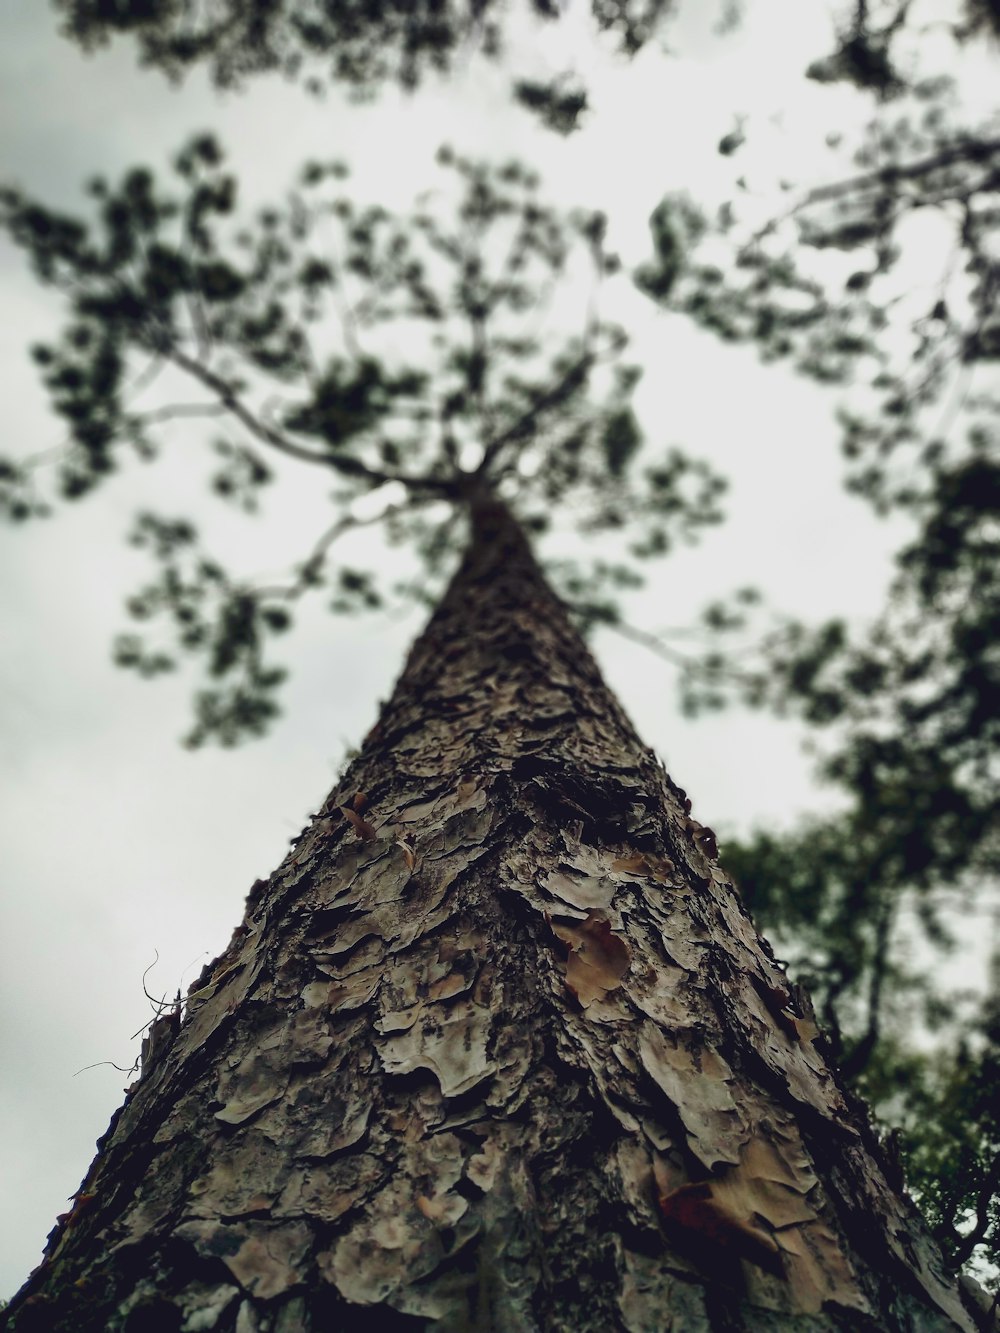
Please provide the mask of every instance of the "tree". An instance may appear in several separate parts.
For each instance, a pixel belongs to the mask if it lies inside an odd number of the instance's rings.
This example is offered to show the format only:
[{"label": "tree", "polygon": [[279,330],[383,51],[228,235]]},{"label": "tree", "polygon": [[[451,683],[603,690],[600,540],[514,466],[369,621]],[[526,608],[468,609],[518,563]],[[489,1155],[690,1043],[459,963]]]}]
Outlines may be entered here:
[{"label": "tree", "polygon": [[[424,213],[416,230],[446,262],[441,300],[393,219],[331,202],[347,236],[344,267],[371,285],[367,321],[461,316],[464,348],[443,338],[436,415],[425,404],[427,375],[362,356],[306,363],[308,338],[288,316],[290,292],[309,301],[341,279],[285,244],[285,229],[303,239],[319,206],[298,196],[242,238],[243,270],[222,259],[214,230],[234,202],[216,144],[202,138],[176,160],[188,198],[173,202],[147,173],[132,172],[117,189],[97,183],[98,223],[91,229],[8,192],[6,221],[42,276],[67,290],[72,315],[62,340],[35,353],[74,438],[59,483],[70,498],[101,483],[122,440],[148,452],[152,421],[126,409],[120,389],[133,348],[184,370],[264,446],[328,468],[343,481],[343,502],[392,482],[404,490],[403,514],[445,501],[437,527],[417,527],[425,553],[438,560],[456,516],[473,525],[467,554],[360,755],[277,875],[255,887],[229,950],[150,1028],[142,1072],[44,1262],[11,1308],[12,1328],[157,1327],[353,1326],[366,1309],[440,1327],[659,1327],[666,1313],[717,1327],[766,1315],[787,1328],[870,1318],[872,1327],[973,1327],[875,1135],[828,1070],[808,1005],[760,943],[716,858],[714,835],[690,818],[690,804],[641,746],[535,563],[524,536],[534,474],[551,504],[579,485],[600,495],[591,524],[618,526],[621,510],[687,531],[706,518],[706,496],[686,500],[680,484],[692,466],[676,457],[633,478],[638,439],[626,406],[634,374],[617,367],[606,404],[585,395],[598,355],[618,356],[624,339],[592,313],[585,335],[540,382],[500,370],[536,350],[494,326],[527,305],[526,263],[558,271],[574,233],[598,274],[610,268],[599,216],[557,218],[535,201],[535,181],[513,165],[494,172],[446,153],[463,186],[457,237]],[[184,646],[207,652],[210,675],[238,680],[228,693],[202,694],[194,741],[258,728],[275,675],[260,655],[264,631],[284,628],[274,610],[320,578],[327,539],[286,588],[245,590],[202,557],[186,575],[177,563],[195,536],[185,524],[146,516],[137,534],[163,563],[162,579],[131,608],[141,619],[166,610]],[[252,409],[233,354],[290,385],[291,400],[265,415]],[[221,493],[243,496],[267,473],[251,454],[250,478],[223,472]],[[26,518],[41,503],[14,474],[9,505]],[[162,657],[130,641],[119,656],[152,673]],[[421,429],[402,443],[388,433],[402,406]],[[220,371],[184,350],[184,337],[213,348]],[[304,185],[319,191],[341,171],[307,167]],[[474,466],[461,432],[470,418],[482,435]],[[513,233],[513,245],[490,245],[496,226]],[[340,590],[370,595],[360,572]],[[522,466],[538,450],[545,471]],[[502,498],[516,493],[521,521]]]},{"label": "tree", "polygon": [[[154,520],[147,521],[137,535],[151,546],[165,561],[165,574],[160,584],[150,589],[146,598],[135,603],[140,616],[167,607],[176,617],[180,637],[186,632],[192,636],[181,644],[209,649],[213,672],[222,677],[235,666],[245,671],[244,688],[239,687],[226,698],[217,691],[204,698],[196,739],[213,732],[224,737],[227,727],[235,727],[229,735],[237,735],[241,726],[257,727],[269,710],[268,691],[275,682],[261,663],[258,650],[265,631],[279,629],[282,622],[281,608],[265,605],[268,599],[228,585],[218,569],[203,560],[197,565],[197,579],[187,580],[178,572],[177,551],[190,546],[193,534],[183,526],[171,525]],[[63,349],[49,349],[43,356],[56,392],[61,394],[66,416],[75,423],[83,423],[78,439],[85,446],[65,473],[68,494],[72,494],[74,486],[84,491],[91,485],[88,470],[97,476],[106,471],[107,461],[101,446],[114,436],[120,437],[126,424],[120,415],[116,418],[109,405],[116,384],[113,363],[108,373],[116,349],[113,336],[109,346],[103,345],[101,351],[106,354],[104,365],[99,365],[96,358],[89,379],[96,392],[81,394],[81,359]],[[388,375],[378,364],[370,362],[351,368],[357,372],[355,378],[345,377],[343,364],[331,367],[326,400],[321,403],[319,392],[297,419],[293,417],[292,430],[308,430],[319,421],[325,444],[334,444],[338,431],[324,415],[333,399],[339,412],[346,402],[352,420],[359,420],[368,429],[381,413],[388,418],[387,402],[395,397],[395,408],[407,399],[408,390],[413,390],[412,397],[419,400],[419,386],[394,367]],[[168,271],[165,295],[172,300],[177,291],[185,291],[196,306],[207,271],[198,270],[193,283],[181,263],[179,279]],[[160,670],[165,663],[163,653],[150,655],[134,642],[122,644],[122,659],[149,671]],[[592,447],[596,440],[603,439],[603,447],[613,453],[614,441],[629,440],[628,416],[620,412],[615,420],[616,430],[591,431],[587,443]],[[232,385],[224,382],[221,387],[219,406],[232,413],[244,405],[232,391]],[[11,503],[14,510],[27,503],[23,476],[12,473]],[[99,322],[117,306],[118,297],[130,295],[117,289],[112,282],[112,291],[104,293],[105,301],[110,296],[111,303],[101,308],[99,294],[95,308]],[[20,209],[15,198],[10,212],[16,224],[23,224],[27,237],[37,216]],[[129,189],[124,189],[116,201],[120,212],[123,200],[132,188],[139,204],[143,193],[142,181],[133,178]],[[199,612],[211,599],[213,586],[218,595],[215,624]],[[356,467],[369,465],[356,457],[344,461],[341,470],[347,475],[359,475]],[[107,253],[98,256],[98,269],[102,264],[116,276],[110,247]],[[295,599],[294,589],[287,587],[272,596],[271,601]],[[223,479],[223,489],[240,492],[245,486],[240,480]],[[346,590],[363,597],[370,592],[363,579]],[[136,229],[128,214],[134,200],[125,198],[125,232]],[[264,350],[273,358],[266,369],[280,369],[272,348]],[[243,336],[248,346],[260,330],[251,324],[249,336]],[[388,480],[388,474],[384,470],[385,456],[378,460],[383,466],[383,471],[375,473],[375,479]],[[163,260],[163,246],[150,252],[158,264]],[[223,299],[213,287],[210,281],[208,287],[211,300]],[[243,458],[244,471],[253,477],[256,469]],[[100,345],[100,329],[92,323],[90,331]],[[153,291],[157,297],[162,296],[154,281],[143,295]],[[227,279],[223,266],[210,276]],[[134,256],[126,255],[126,263],[135,269]],[[259,610],[261,622],[256,626],[251,622]],[[88,368],[84,367],[83,382],[87,388]],[[86,334],[83,342],[73,344],[78,349],[86,347]],[[108,392],[102,380],[110,380],[112,392]],[[110,422],[113,428],[109,435],[103,432]],[[612,414],[607,412],[604,420],[610,425]],[[79,329],[72,331],[72,339],[79,336]],[[86,272],[85,278],[93,279],[93,272]],[[157,353],[164,349],[156,345],[152,350]],[[82,315],[95,313],[82,308]],[[177,279],[176,291],[169,285]],[[176,328],[170,328],[167,335],[176,333]],[[162,280],[163,272],[152,275]],[[95,297],[91,290],[85,300]],[[83,460],[83,468],[73,468]],[[344,434],[342,420],[338,430]],[[281,432],[271,432],[278,439]],[[113,221],[110,208],[107,217]],[[252,481],[246,489],[252,492]],[[323,465],[332,465],[328,458]],[[286,437],[289,426],[285,421]],[[114,318],[108,322],[114,327]],[[311,411],[314,419],[308,420]]]},{"label": "tree", "polygon": [[51,1235],[49,1256],[10,1308],[13,1329],[355,1328],[374,1314],[390,1327],[583,1329],[752,1326],[834,1328],[973,1328],[861,1107],[846,1098],[824,1060],[807,1005],[761,943],[715,856],[712,834],[689,817],[690,804],[639,742],[537,567],[513,515],[480,476],[467,484],[473,535],[463,562],[358,758],[274,877],[255,886],[229,949],[199,978],[185,1002],[153,1023],[142,1071],[70,1210]]}]

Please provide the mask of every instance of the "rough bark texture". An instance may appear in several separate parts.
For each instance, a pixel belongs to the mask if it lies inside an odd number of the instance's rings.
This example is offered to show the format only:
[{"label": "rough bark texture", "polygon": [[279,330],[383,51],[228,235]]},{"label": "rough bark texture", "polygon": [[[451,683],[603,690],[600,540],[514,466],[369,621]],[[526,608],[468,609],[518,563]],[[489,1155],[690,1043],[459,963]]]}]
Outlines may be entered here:
[{"label": "rough bark texture", "polygon": [[104,1139],[72,1212],[52,1231],[46,1256],[8,1312],[16,1330],[225,1330],[229,1333],[404,1329],[658,1333],[662,1330],[955,1330],[975,1327],[860,1108],[837,1086],[808,1013],[751,923],[682,794],[641,744],[503,507],[478,505],[471,549],[355,763],[270,881],[256,883],[230,946],[189,992],[182,1022],[159,1020],[144,1068]]}]

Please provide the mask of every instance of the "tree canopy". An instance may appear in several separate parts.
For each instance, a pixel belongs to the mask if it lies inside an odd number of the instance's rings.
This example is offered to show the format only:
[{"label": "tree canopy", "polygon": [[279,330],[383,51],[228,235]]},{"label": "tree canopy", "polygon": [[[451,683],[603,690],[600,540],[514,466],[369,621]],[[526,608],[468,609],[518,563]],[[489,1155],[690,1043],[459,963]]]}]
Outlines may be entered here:
[{"label": "tree canopy", "polygon": [[[441,148],[433,187],[404,214],[354,195],[346,160],[304,163],[282,199],[248,213],[218,138],[207,132],[182,145],[170,164],[139,164],[118,180],[92,179],[80,212],[52,208],[19,183],[0,195],[0,225],[66,305],[63,328],[31,351],[67,440],[56,453],[8,455],[0,462],[0,509],[22,525],[96,493],[128,460],[154,461],[165,425],[183,416],[210,422],[211,490],[220,502],[253,513],[280,457],[309,464],[332,490],[329,526],[309,536],[295,569],[263,585],[223,566],[189,515],[140,512],[128,539],[151,558],[153,577],[130,598],[115,661],[151,678],[194,656],[203,667],[188,744],[234,743],[267,730],[286,668],[275,647],[309,594],[341,613],[383,605],[387,591],[373,569],[334,562],[334,543],[353,528],[376,523],[417,557],[403,593],[431,600],[461,540],[461,500],[476,486],[499,490],[539,541],[554,580],[585,625],[622,621],[621,597],[641,579],[644,565],[721,520],[725,482],[708,463],[643,432],[632,401],[644,367],[629,360],[627,330],[601,313],[605,288],[629,283],[665,310],[838,391],[845,483],[862,500],[909,525],[884,612],[872,626],[793,620],[749,588],[705,609],[706,651],[681,653],[680,688],[691,712],[743,704],[797,716],[816,732],[819,775],[840,792],[840,812],[793,831],[726,840],[723,854],[757,920],[811,991],[833,1052],[900,1139],[908,1176],[956,1265],[1000,1257],[999,960],[989,994],[944,994],[933,964],[962,938],[952,923],[986,903],[999,871],[996,739],[1000,680],[1000,459],[996,363],[1000,357],[1000,131],[994,107],[963,92],[963,71],[996,61],[1000,8],[978,0],[947,6],[857,1],[840,12],[832,49],[817,53],[806,77],[870,100],[870,115],[856,143],[830,124],[827,166],[800,187],[771,155],[753,155],[755,127],[737,120],[718,148],[732,172],[724,198],[703,202],[671,189],[650,219],[650,256],[629,273],[610,248],[604,214],[550,201],[532,164]],[[574,69],[546,81],[510,60],[504,5],[120,4],[57,0],[66,34],[87,48],[128,35],[145,63],[176,79],[203,65],[220,85],[242,87],[268,71],[373,96],[390,81],[417,90],[467,58],[509,61],[513,96],[546,128],[568,136],[590,104]],[[592,20],[625,60],[670,37],[670,4],[594,3]],[[570,323],[541,321],[567,290],[584,294]],[[560,8],[536,1],[528,8],[548,24],[564,22]],[[677,648],[625,623],[622,627],[677,660]],[[583,542],[543,544],[566,520]]]},{"label": "tree canopy", "polygon": [[[70,440],[56,467],[56,496],[69,501],[95,490],[128,450],[148,461],[157,452],[156,425],[178,415],[214,417],[242,428],[243,442],[220,436],[212,488],[222,500],[253,510],[273,452],[325,469],[336,480],[335,519],[285,584],[259,589],[239,583],[201,550],[192,523],[144,512],[129,537],[161,565],[159,576],[128,602],[133,619],[171,621],[172,648],[154,647],[133,632],[118,639],[117,661],[150,677],[174,667],[178,650],[202,654],[212,686],[199,694],[192,745],[213,737],[228,745],[262,730],[276,710],[272,695],[285,673],[263,659],[268,636],[288,630],[295,600],[325,583],[325,554],[337,536],[357,523],[350,506],[366,494],[395,486],[401,497],[385,514],[394,541],[412,540],[432,579],[462,538],[453,502],[477,484],[515,495],[524,526],[541,533],[550,511],[577,498],[578,524],[589,533],[628,530],[631,557],[655,556],[720,517],[715,497],[723,484],[708,468],[671,448],[645,454],[629,398],[640,372],[622,360],[627,335],[598,316],[599,283],[618,263],[604,248],[604,216],[553,209],[539,200],[537,177],[514,161],[492,168],[441,149],[438,163],[457,177],[455,217],[445,222],[423,207],[400,219],[378,205],[360,207],[343,193],[344,164],[307,163],[284,204],[222,234],[238,196],[215,139],[205,135],[184,148],[173,163],[184,193],[171,196],[147,169],[134,169],[116,186],[93,180],[97,219],[88,226],[9,189],[3,199],[9,234],[28,251],[37,276],[67,293],[71,317],[58,342],[33,348],[55,411],[66,421]],[[553,355],[531,331],[547,290],[573,262],[593,292],[581,334]],[[638,578],[628,564],[597,561],[563,571],[588,617],[611,614],[601,591]],[[155,375],[166,365],[194,383],[198,399],[137,412],[125,388],[132,375]],[[30,463],[5,463],[3,503],[15,522],[49,513]],[[341,612],[381,603],[371,571],[339,567],[329,605]],[[430,362],[413,367],[398,348],[430,345]]]}]

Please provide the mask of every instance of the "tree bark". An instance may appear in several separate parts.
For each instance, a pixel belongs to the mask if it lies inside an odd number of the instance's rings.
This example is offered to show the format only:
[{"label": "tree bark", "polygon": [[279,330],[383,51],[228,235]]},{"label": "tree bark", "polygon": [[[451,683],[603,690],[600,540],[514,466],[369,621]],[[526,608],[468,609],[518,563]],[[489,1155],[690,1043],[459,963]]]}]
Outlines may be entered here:
[{"label": "tree bark", "polygon": [[103,1139],[72,1210],[51,1233],[45,1258],[7,1311],[12,1329],[287,1333],[303,1330],[679,1331],[968,1330],[976,1326],[860,1107],[837,1083],[807,1007],[758,935],[715,856],[714,840],[627,721],[505,507],[486,498],[473,502],[470,549],[355,762],[270,880],[255,884],[228,950],[194,983],[181,1014],[154,1023],[142,1072]]}]

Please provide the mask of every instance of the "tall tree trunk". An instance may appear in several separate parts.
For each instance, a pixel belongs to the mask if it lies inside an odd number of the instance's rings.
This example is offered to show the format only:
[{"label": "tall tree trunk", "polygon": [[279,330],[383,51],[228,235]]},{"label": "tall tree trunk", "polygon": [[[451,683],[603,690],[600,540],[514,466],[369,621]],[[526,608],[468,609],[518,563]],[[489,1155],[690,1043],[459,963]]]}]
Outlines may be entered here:
[{"label": "tall tree trunk", "polygon": [[595,1330],[950,1330],[974,1326],[859,1106],[837,1086],[807,1009],[755,931],[684,796],[638,739],[502,504],[475,503],[471,547],[356,761],[270,881],[256,883],[229,948],[191,988],[183,1015],[154,1023],[141,1076],[112,1122],[72,1209],[51,1234],[46,1256],[8,1312],[14,1329],[293,1333],[297,1330]]}]

